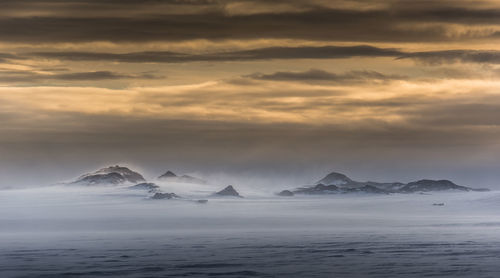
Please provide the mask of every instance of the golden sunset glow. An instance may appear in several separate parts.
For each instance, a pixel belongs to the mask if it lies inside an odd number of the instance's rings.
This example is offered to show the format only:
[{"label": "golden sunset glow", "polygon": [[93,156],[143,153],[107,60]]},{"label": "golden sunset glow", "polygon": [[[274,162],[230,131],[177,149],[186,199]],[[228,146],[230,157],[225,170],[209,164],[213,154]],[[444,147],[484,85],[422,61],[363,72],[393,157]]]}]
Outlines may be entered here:
[{"label": "golden sunset glow", "polygon": [[[235,152],[244,155],[244,145],[259,153],[251,164],[283,162],[271,153],[261,154],[280,134],[289,139],[273,151],[299,160],[305,153],[313,163],[322,164],[354,163],[361,157],[376,153],[387,159],[384,163],[392,165],[417,151],[413,164],[419,164],[424,172],[430,170],[419,157],[445,145],[439,157],[443,160],[470,157],[490,163],[498,146],[500,110],[500,6],[498,1],[298,1],[89,1],[2,1],[0,5],[0,152],[7,159],[24,156],[23,152],[57,142],[62,149],[52,148],[50,153],[42,147],[36,152],[62,162],[67,149],[88,154],[81,163],[101,161],[100,154],[117,152],[116,146],[126,146],[137,159],[149,164],[157,158],[144,159],[149,147],[160,149],[159,156],[171,153],[183,153],[181,164],[190,164],[202,155],[200,149],[218,151],[228,164]],[[327,153],[346,153],[351,151],[356,155],[341,158],[336,156],[326,161]],[[457,163],[452,169],[470,167]],[[366,158],[367,165],[374,161]]]}]

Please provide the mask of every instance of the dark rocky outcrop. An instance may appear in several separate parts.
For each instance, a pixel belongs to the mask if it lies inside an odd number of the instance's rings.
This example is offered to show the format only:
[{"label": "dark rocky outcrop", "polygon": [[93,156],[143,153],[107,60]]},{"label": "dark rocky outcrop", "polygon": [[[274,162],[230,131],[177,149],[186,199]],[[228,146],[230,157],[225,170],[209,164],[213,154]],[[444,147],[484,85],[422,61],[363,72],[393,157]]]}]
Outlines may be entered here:
[{"label": "dark rocky outcrop", "polygon": [[314,186],[300,188],[294,191],[294,193],[301,194],[329,194],[350,193],[354,193],[358,192],[376,194],[387,194],[391,192],[384,190],[376,187],[372,185],[368,185],[348,187],[348,186],[341,187],[334,185],[329,185],[319,184]]},{"label": "dark rocky outcrop", "polygon": [[339,192],[339,188],[335,185],[325,185],[321,183],[314,186],[304,187],[298,189],[294,191],[293,192],[293,193],[300,194],[334,194]]},{"label": "dark rocky outcrop", "polygon": [[158,191],[160,187],[157,185],[153,183],[141,183],[129,187],[127,188],[134,190],[146,190],[151,193],[153,192],[157,192]]},{"label": "dark rocky outcrop", "polygon": [[176,174],[171,171],[168,171],[158,177],[158,179],[176,178],[177,176]]},{"label": "dark rocky outcrop", "polygon": [[420,180],[415,182],[411,182],[407,184],[396,182],[383,183],[370,181],[364,182],[355,181],[343,174],[332,172],[319,181],[317,184],[299,188],[293,191],[293,193],[300,194],[327,194],[350,193],[358,193],[358,192],[374,194],[407,193],[442,191],[448,190],[465,191],[487,191],[487,189],[475,189],[463,186],[457,185],[448,180]]},{"label": "dark rocky outcrop", "polygon": [[70,184],[87,185],[101,185],[106,184],[117,185],[125,183],[136,183],[145,181],[144,177],[140,174],[127,168],[116,165],[105,168],[100,169],[92,173],[86,174],[81,176],[75,181]]},{"label": "dark rocky outcrop", "polygon": [[232,185],[227,186],[227,187],[220,191],[215,193],[214,195],[219,196],[227,196],[238,197],[242,197],[234,188]]},{"label": "dark rocky outcrop", "polygon": [[364,186],[351,189],[340,189],[344,192],[342,193],[348,193],[348,190],[352,190],[349,192],[361,192],[375,194],[387,194],[392,193],[388,191],[377,187],[372,185],[367,185],[369,184],[365,185]]},{"label": "dark rocky outcrop", "polygon": [[172,182],[185,183],[202,184],[206,184],[206,181],[203,180],[189,175],[185,175],[179,176],[174,173],[172,171],[168,171],[162,175],[157,178],[161,180]]},{"label": "dark rocky outcrop", "polygon": [[457,185],[452,182],[448,180],[428,180],[420,180],[415,182],[411,182],[402,187],[399,191],[403,193],[424,192],[434,191],[453,190],[466,191],[470,191],[471,189],[467,187]]},{"label": "dark rocky outcrop", "polygon": [[288,197],[296,195],[292,192],[293,191],[288,190],[284,190],[276,194],[279,196],[281,196]]},{"label": "dark rocky outcrop", "polygon": [[331,172],[326,176],[322,179],[317,182],[316,184],[330,185],[338,185],[336,186],[350,184],[354,182],[354,181],[349,178],[345,175],[340,173],[335,172]]},{"label": "dark rocky outcrop", "polygon": [[169,199],[180,198],[179,196],[174,193],[156,193],[150,198],[156,200],[165,199]]},{"label": "dark rocky outcrop", "polygon": [[392,182],[384,183],[368,181],[369,182],[360,183],[362,184],[376,187],[377,188],[384,190],[388,192],[396,192],[400,190],[406,184],[399,182]]},{"label": "dark rocky outcrop", "polygon": [[479,192],[487,192],[491,190],[487,188],[486,188],[471,188],[472,191]]},{"label": "dark rocky outcrop", "polygon": [[93,174],[81,177],[76,181],[72,183],[75,184],[94,185],[105,184],[111,184],[115,185],[123,183],[126,181],[124,177],[121,174],[117,173],[110,173],[106,174]]}]

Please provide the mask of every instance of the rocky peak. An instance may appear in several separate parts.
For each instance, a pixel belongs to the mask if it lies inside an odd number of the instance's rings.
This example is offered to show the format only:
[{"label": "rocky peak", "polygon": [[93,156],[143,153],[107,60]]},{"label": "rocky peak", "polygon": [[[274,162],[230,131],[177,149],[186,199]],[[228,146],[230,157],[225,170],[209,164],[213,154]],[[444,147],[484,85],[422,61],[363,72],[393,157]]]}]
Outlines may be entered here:
[{"label": "rocky peak", "polygon": [[227,196],[242,197],[234,188],[232,185],[228,185],[227,187],[220,191],[215,193],[215,195],[222,196]]},{"label": "rocky peak", "polygon": [[330,185],[338,185],[336,186],[343,185],[353,183],[354,181],[350,179],[350,178],[343,174],[335,172],[331,172],[326,176],[322,179],[317,182],[316,184]]},{"label": "rocky peak", "polygon": [[168,178],[173,178],[177,177],[177,175],[171,171],[169,170],[162,175],[157,178],[161,179]]},{"label": "rocky peak", "polygon": [[180,198],[179,196],[174,193],[158,193],[160,192],[156,193],[151,197],[151,199],[158,200],[165,199],[169,199]]},{"label": "rocky peak", "polygon": [[470,188],[458,185],[448,180],[434,180],[424,179],[419,181],[411,182],[400,189],[401,192],[412,192],[423,191],[421,192],[430,191],[454,190],[467,191],[472,190]]},{"label": "rocky peak", "polygon": [[126,167],[116,165],[100,169],[92,173],[85,174],[79,177],[73,184],[97,185],[98,184],[115,184],[113,185],[121,184],[127,182],[133,183],[144,182],[145,180],[143,176],[137,172],[133,171]]},{"label": "rocky peak", "polygon": [[179,176],[174,173],[172,171],[168,171],[162,175],[157,178],[161,180],[166,180],[170,182],[186,183],[201,184],[206,184],[207,182],[199,178],[193,177],[194,176],[185,175]]},{"label": "rocky peak", "polygon": [[292,191],[288,190],[284,190],[276,194],[279,196],[289,197],[294,196],[294,193]]},{"label": "rocky peak", "polygon": [[153,183],[141,183],[128,187],[129,189],[138,190],[146,190],[150,192],[157,192],[155,191],[159,190],[159,186]]}]

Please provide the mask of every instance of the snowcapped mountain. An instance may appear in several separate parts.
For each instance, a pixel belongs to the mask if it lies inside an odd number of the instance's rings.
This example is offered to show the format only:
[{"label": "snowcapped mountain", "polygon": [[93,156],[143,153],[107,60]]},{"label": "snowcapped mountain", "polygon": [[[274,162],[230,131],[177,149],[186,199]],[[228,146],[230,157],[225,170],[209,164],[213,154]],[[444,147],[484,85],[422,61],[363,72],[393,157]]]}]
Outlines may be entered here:
[{"label": "snowcapped mountain", "polygon": [[419,192],[436,191],[449,190],[470,191],[474,189],[468,187],[460,186],[448,180],[428,180],[421,180],[414,182],[410,182],[400,189],[401,192]]},{"label": "snowcapped mountain", "polygon": [[158,177],[159,180],[161,180],[169,182],[188,183],[199,184],[204,184],[208,183],[206,181],[199,178],[187,175],[177,176],[174,172],[170,171],[165,172],[165,173]]},{"label": "snowcapped mountain", "polygon": [[177,178],[178,176],[174,173],[171,171],[169,170],[163,174],[157,178],[160,179],[164,179],[173,178]]},{"label": "snowcapped mountain", "polygon": [[77,180],[70,184],[89,185],[99,185],[108,184],[117,185],[127,183],[131,183],[146,182],[143,176],[137,172],[133,171],[126,167],[116,165],[97,170],[97,171],[80,176]]},{"label": "snowcapped mountain", "polygon": [[352,184],[354,181],[349,178],[345,175],[340,173],[335,172],[331,172],[326,176],[322,179],[317,182],[316,184],[330,185],[334,185],[338,186],[341,185]]},{"label": "snowcapped mountain", "polygon": [[219,191],[214,194],[216,196],[227,196],[238,197],[242,197],[234,188],[232,185],[228,185],[228,186],[223,189],[224,190]]},{"label": "snowcapped mountain", "polygon": [[348,193],[361,192],[377,194],[404,193],[426,192],[451,190],[462,191],[484,191],[484,189],[475,189],[468,187],[458,185],[448,180],[430,180],[426,179],[406,184],[400,182],[384,183],[370,181],[364,182],[355,181],[343,174],[335,172],[332,172],[320,180],[315,185],[305,186],[294,190],[293,193],[304,194],[327,194]]}]

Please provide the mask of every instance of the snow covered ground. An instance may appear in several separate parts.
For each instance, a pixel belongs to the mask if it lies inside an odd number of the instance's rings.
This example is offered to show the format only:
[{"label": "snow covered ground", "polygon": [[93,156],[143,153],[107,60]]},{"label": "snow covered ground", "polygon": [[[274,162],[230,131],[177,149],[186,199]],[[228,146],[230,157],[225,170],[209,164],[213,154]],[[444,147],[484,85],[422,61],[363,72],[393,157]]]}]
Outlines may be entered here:
[{"label": "snow covered ground", "polygon": [[[90,277],[111,275],[124,277],[163,276],[206,276],[222,274],[226,277],[265,276],[302,276],[306,274],[319,277],[334,274],[350,277],[368,276],[379,277],[420,277],[424,275],[482,277],[494,277],[500,274],[497,264],[500,255],[500,192],[457,192],[422,194],[369,195],[363,194],[316,196],[279,197],[261,191],[243,188],[239,192],[246,198],[211,198],[210,193],[223,188],[208,185],[162,184],[162,191],[178,193],[188,200],[148,200],[148,192],[130,190],[123,187],[98,187],[58,186],[0,191],[0,276],[5,277],[71,274]],[[209,199],[207,204],[194,203],[189,199]],[[444,206],[432,205],[444,202]]]}]

